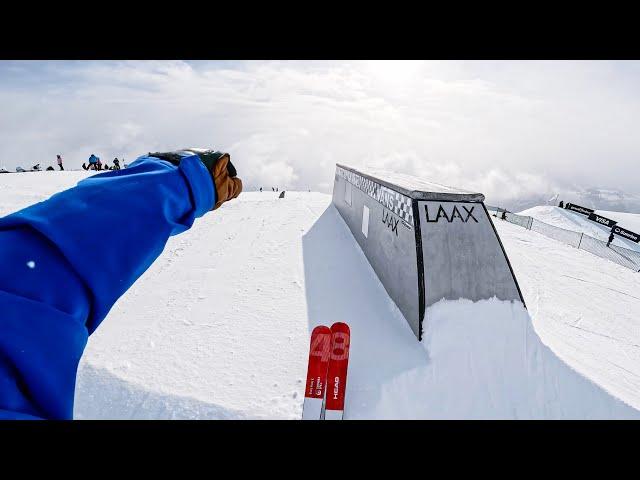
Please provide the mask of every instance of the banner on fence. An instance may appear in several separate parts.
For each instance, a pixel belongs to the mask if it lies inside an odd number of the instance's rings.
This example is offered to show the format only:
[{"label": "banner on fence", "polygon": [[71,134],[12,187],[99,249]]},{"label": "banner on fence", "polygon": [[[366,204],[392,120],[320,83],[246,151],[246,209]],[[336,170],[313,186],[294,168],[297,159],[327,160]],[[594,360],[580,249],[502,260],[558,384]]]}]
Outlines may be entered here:
[{"label": "banner on fence", "polygon": [[613,233],[619,236],[630,240],[637,243],[640,243],[640,234],[633,232],[618,226],[614,226],[613,229]]},{"label": "banner on fence", "polygon": [[582,214],[586,216],[588,216],[594,212],[594,210],[574,204],[570,203],[567,203],[565,208]]},{"label": "banner on fence", "polygon": [[592,212],[593,213],[589,214],[588,219],[595,222],[610,228],[616,225],[617,222],[608,218],[599,215]]}]

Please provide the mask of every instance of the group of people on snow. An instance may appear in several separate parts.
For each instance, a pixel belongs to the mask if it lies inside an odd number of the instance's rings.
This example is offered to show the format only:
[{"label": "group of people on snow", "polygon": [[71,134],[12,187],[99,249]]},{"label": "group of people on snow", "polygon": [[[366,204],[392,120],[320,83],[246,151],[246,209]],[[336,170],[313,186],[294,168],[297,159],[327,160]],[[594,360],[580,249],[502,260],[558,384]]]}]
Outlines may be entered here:
[{"label": "group of people on snow", "polygon": [[81,164],[84,170],[121,170],[120,161],[117,157],[114,158],[112,167],[105,163],[104,166],[99,157],[92,153],[88,160],[88,165],[85,163]]},{"label": "group of people on snow", "polygon": [[[88,160],[88,164],[83,162],[82,166],[84,170],[119,170],[127,167],[127,164],[122,161],[122,167],[121,162],[116,156],[113,161],[113,165],[103,164],[98,156],[92,153]],[[42,171],[40,164],[36,164],[28,170],[21,167],[20,166],[16,167],[16,172],[38,171]],[[56,154],[56,162],[60,171],[64,171],[63,160],[61,154]],[[48,171],[55,171],[54,167],[50,165],[45,169]],[[1,173],[9,173],[8,170],[2,169]]]}]

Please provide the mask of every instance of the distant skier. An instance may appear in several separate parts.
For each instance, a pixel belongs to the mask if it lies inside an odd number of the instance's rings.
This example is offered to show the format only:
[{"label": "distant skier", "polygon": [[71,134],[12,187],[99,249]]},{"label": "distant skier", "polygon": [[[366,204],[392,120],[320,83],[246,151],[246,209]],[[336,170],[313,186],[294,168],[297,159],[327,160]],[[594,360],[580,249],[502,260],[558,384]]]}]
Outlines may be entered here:
[{"label": "distant skier", "polygon": [[62,159],[60,154],[58,154],[57,157],[57,164],[61,172],[62,171],[64,170],[63,165]]},{"label": "distant skier", "polygon": [[262,192],[262,187],[260,187],[259,191]]},{"label": "distant skier", "polygon": [[562,208],[564,208],[564,202],[561,200],[559,203],[559,207]]},{"label": "distant skier", "polygon": [[[148,268],[162,252],[169,238],[191,228],[195,220],[239,195],[243,186],[227,153],[200,148],[164,153],[152,153],[140,157],[125,170],[116,175],[111,172],[90,176],[71,188],[0,219],[0,371],[0,419],[72,419],[77,368],[89,336],[97,329],[115,303]],[[96,237],[102,241],[100,255],[86,255],[86,246],[95,244]],[[96,205],[100,206],[100,215],[96,215]]]},{"label": "distant skier", "polygon": [[117,157],[113,159],[113,170],[120,170],[120,163]]},{"label": "distant skier", "polygon": [[607,244],[607,247],[609,247],[612,242],[613,242],[615,237],[614,234],[613,229],[612,229],[609,236]]}]

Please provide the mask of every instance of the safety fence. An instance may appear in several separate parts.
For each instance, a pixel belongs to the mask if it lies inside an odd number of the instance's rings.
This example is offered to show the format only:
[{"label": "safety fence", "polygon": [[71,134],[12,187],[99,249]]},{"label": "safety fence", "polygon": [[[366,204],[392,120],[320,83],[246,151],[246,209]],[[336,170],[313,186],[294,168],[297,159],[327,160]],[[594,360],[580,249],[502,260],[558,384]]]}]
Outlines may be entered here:
[{"label": "safety fence", "polygon": [[611,261],[640,273],[640,252],[611,244],[582,233],[565,229],[548,224],[532,217],[519,215],[510,212],[503,208],[486,205],[488,210],[494,212],[493,216],[530,230],[535,231],[549,237],[579,249],[587,251],[593,254]]}]

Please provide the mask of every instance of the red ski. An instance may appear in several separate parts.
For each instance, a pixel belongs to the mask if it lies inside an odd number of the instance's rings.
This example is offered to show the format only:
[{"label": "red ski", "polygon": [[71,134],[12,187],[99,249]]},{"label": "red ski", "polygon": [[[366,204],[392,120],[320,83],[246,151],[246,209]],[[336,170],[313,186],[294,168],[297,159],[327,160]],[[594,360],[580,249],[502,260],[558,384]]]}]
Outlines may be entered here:
[{"label": "red ski", "polygon": [[329,361],[332,336],[331,330],[326,326],[318,326],[313,329],[311,336],[306,385],[302,419],[305,420],[320,420],[322,415],[323,406],[326,387],[326,378]]},{"label": "red ski", "polygon": [[339,322],[332,324],[331,331],[332,336],[331,345],[330,360],[327,375],[327,388],[324,419],[329,420],[340,420],[343,418],[344,410],[347,376],[350,342],[350,330],[347,324]]}]

